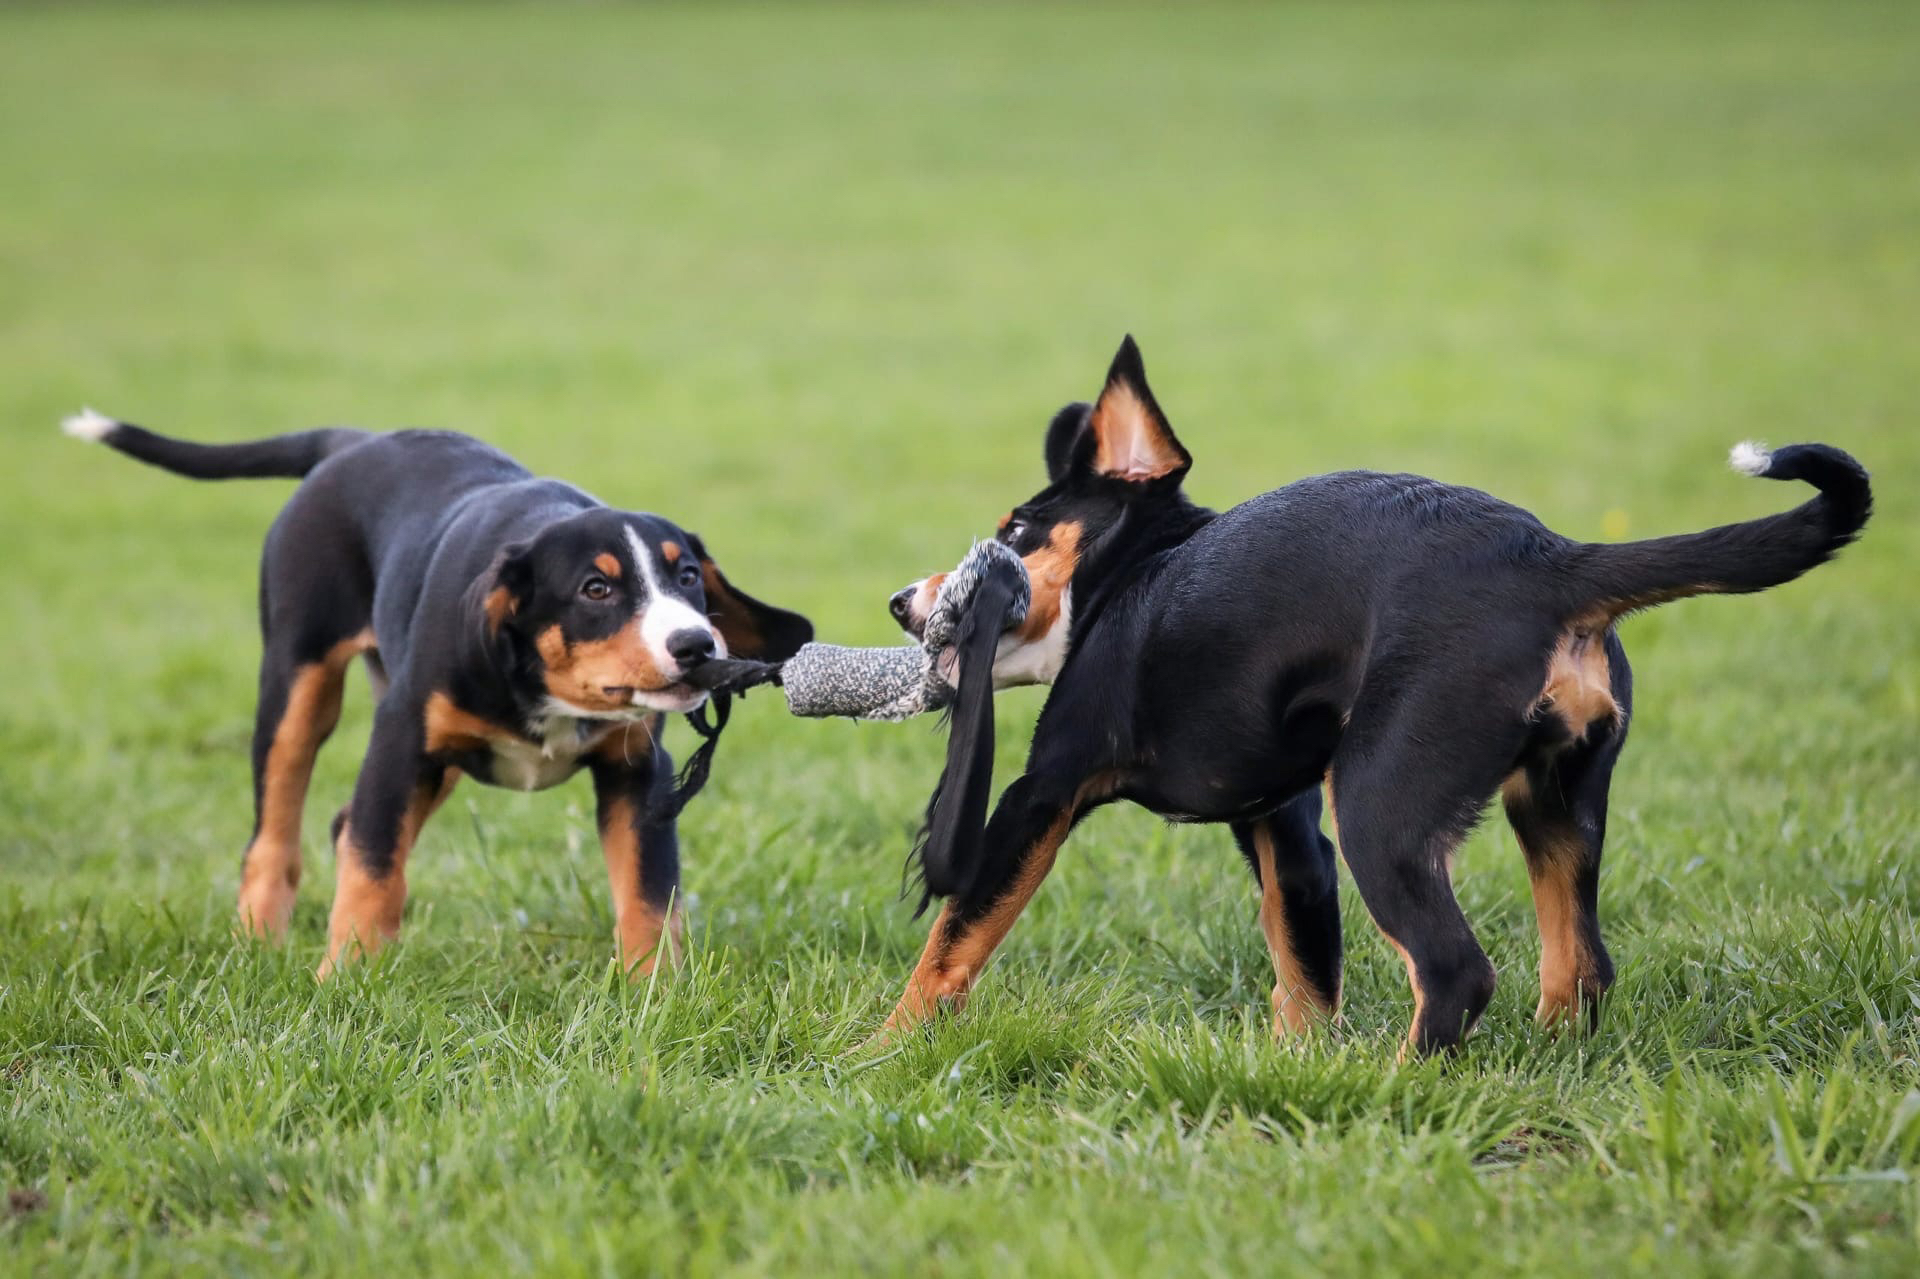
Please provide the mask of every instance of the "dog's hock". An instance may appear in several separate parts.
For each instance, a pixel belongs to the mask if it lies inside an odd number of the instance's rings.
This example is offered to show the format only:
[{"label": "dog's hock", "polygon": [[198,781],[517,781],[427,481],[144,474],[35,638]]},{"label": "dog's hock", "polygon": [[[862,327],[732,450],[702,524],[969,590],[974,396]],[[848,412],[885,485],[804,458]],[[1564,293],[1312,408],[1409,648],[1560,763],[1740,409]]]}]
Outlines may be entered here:
[{"label": "dog's hock", "polygon": [[901,720],[944,708],[952,701],[954,690],[942,659],[948,655],[983,584],[990,580],[1004,583],[1013,600],[1002,625],[1010,629],[1024,620],[1031,599],[1031,585],[1024,565],[1015,552],[998,542],[978,543],[944,582],[929,617],[922,644],[885,648],[854,648],[815,643],[806,644],[780,670],[790,712],[812,718],[839,716],[878,720]]}]

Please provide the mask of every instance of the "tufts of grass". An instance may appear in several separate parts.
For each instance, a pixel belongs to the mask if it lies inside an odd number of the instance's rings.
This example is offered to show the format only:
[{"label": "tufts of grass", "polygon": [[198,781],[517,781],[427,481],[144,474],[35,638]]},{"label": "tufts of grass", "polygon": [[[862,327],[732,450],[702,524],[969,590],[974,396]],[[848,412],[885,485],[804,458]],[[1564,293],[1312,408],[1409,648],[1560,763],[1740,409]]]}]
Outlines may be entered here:
[{"label": "tufts of grass", "polygon": [[[1916,624],[1920,218],[1916,13],[1898,5],[1536,8],[1472,6],[821,8],[22,6],[0,10],[0,528],[8,613],[0,655],[0,1271],[81,1274],[325,1272],[1124,1274],[1913,1274],[1920,1266],[1919,628]],[[672,977],[630,987],[612,965],[611,921],[583,783],[531,798],[463,788],[415,853],[406,937],[377,962],[314,985],[332,868],[324,821],[350,787],[368,721],[361,687],[315,777],[304,893],[284,952],[235,942],[229,928],[248,789],[255,551],[284,485],[192,486],[58,438],[52,424],[81,403],[194,436],[224,439],[328,421],[460,426],[618,502],[697,527],[743,587],[812,615],[826,639],[889,643],[886,595],[957,553],[1038,482],[1038,432],[1057,404],[1086,394],[1129,328],[1197,465],[1194,496],[1223,506],[1302,474],[1350,466],[1419,471],[1497,491],[1579,538],[1648,537],[1778,510],[1799,495],[1724,474],[1732,440],[1832,440],[1875,471],[1879,512],[1859,546],[1803,582],[1756,598],[1683,604],[1629,622],[1637,715],[1612,808],[1602,914],[1621,978],[1597,1035],[1555,1038],[1531,1027],[1537,940],[1518,849],[1497,819],[1461,850],[1458,888],[1502,978],[1484,1026],[1458,1061],[1400,1063],[1406,978],[1349,891],[1346,1016],[1332,1031],[1274,1045],[1251,884],[1226,835],[1107,810],[1085,823],[965,1014],[881,1051],[865,1050],[924,936],[897,897],[902,858],[942,751],[932,727],[792,722],[769,697],[742,705],[710,788],[682,822],[692,955]],[[1012,776],[1041,695],[1004,695],[999,775]]]}]

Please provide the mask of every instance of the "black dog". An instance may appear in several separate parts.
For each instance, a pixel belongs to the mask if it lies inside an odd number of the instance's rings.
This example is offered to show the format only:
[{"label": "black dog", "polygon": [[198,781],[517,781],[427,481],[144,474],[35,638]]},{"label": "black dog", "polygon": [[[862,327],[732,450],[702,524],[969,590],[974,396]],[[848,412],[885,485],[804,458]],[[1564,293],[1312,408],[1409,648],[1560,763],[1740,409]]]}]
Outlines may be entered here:
[{"label": "black dog", "polygon": [[[1414,476],[1351,472],[1306,479],[1219,514],[1193,505],[1180,489],[1191,462],[1151,394],[1131,338],[1121,345],[1097,404],[1064,408],[1045,435],[1049,485],[1002,520],[998,537],[1023,555],[1034,596],[1025,624],[961,666],[960,682],[1052,683],[1022,776],[1005,789],[984,828],[951,815],[985,810],[985,769],[945,777],[931,808],[920,857],[928,893],[948,898],[888,1029],[919,1023],[942,1001],[959,1003],[1052,865],[1059,846],[1088,810],[1124,798],[1175,821],[1228,822],[1261,887],[1260,920],[1274,959],[1274,1030],[1296,1031],[1339,1009],[1342,960],[1334,845],[1320,834],[1320,783],[1326,782],[1341,850],[1370,914],[1407,963],[1416,1003],[1409,1043],[1422,1052],[1456,1045],[1489,1004],[1496,976],[1453,896],[1450,856],[1498,790],[1528,862],[1542,938],[1540,1021],[1596,1012],[1613,975],[1595,913],[1610,775],[1625,741],[1631,708],[1631,674],[1613,623],[1628,612],[1700,593],[1749,593],[1787,582],[1831,557],[1859,533],[1871,509],[1868,475],[1849,455],[1824,445],[1735,449],[1734,466],[1749,474],[1812,483],[1820,494],[1791,512],[1703,532],[1620,545],[1579,544],[1487,494]],[[892,598],[893,615],[916,632],[939,582],[929,578]],[[955,734],[979,731],[961,707]]]},{"label": "black dog", "polygon": [[398,932],[406,893],[404,864],[422,826],[461,775],[519,790],[545,789],[588,767],[592,774],[623,962],[637,975],[678,950],[676,811],[703,777],[712,738],[676,792],[670,759],[657,743],[665,712],[697,712],[706,700],[697,668],[729,653],[780,661],[812,637],[808,621],[734,590],[695,537],[661,517],[613,510],[568,484],[536,478],[505,454],[457,432],[316,430],[234,445],[203,445],[168,438],[88,412],[66,422],[68,432],[190,478],[305,477],[265,538],[259,588],[264,648],[253,750],[256,822],[243,862],[239,912],[243,928],[270,941],[284,936],[301,871],[300,824],[315,755],[338,721],[347,666],[363,655],[378,699],[371,739],[351,800],[334,824],[338,879],[321,978],[356,951],[370,954]]}]

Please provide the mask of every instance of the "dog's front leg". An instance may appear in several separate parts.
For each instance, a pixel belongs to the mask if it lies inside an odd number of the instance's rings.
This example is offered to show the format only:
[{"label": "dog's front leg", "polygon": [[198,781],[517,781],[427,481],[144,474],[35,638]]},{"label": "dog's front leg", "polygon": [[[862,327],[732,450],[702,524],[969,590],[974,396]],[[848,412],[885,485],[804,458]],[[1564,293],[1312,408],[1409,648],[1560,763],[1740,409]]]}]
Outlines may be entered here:
[{"label": "dog's front leg", "polygon": [[458,770],[431,761],[421,753],[421,720],[392,699],[381,704],[352,800],[335,827],[336,891],[330,919],[328,951],[316,974],[322,981],[355,956],[369,957],[398,934],[406,895],[405,861],[425,822],[450,793],[459,776]]},{"label": "dog's front leg", "polygon": [[650,820],[649,810],[672,792],[673,774],[672,758],[650,740],[660,729],[656,721],[650,731],[635,730],[615,736],[619,749],[603,751],[593,763],[600,834],[608,872],[621,963],[632,980],[650,976],[660,962],[677,965],[682,951],[684,918],[676,899],[679,882],[679,863],[675,822]]},{"label": "dog's front leg", "polygon": [[1084,809],[1082,792],[1067,790],[1065,796],[1030,773],[1012,782],[1001,795],[984,833],[981,865],[966,893],[944,903],[907,987],[879,1034],[883,1039],[925,1022],[942,1007],[962,1008],[974,982],[1053,866],[1058,850]]}]

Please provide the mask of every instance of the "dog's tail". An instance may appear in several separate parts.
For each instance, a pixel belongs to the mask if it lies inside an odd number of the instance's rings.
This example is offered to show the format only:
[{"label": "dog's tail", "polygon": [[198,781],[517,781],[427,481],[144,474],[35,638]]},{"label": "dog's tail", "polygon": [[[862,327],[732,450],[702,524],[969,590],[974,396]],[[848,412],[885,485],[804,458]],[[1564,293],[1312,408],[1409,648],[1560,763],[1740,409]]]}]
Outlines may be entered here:
[{"label": "dog's tail", "polygon": [[370,433],[350,428],[327,428],[295,432],[248,442],[228,444],[204,444],[172,438],[107,417],[89,408],[62,421],[62,430],[71,437],[99,442],[133,458],[183,476],[205,480],[244,478],[301,478],[329,456],[368,438]]},{"label": "dog's tail", "polygon": [[1790,445],[1774,451],[1744,442],[1731,450],[1730,463],[1737,472],[1768,479],[1805,481],[1819,490],[1814,498],[1787,512],[1695,533],[1620,544],[1581,544],[1564,563],[1560,603],[1568,613],[1599,610],[1612,617],[1698,594],[1755,592],[1786,583],[1833,557],[1857,537],[1872,511],[1872,497],[1868,472],[1846,452],[1820,443]]}]

